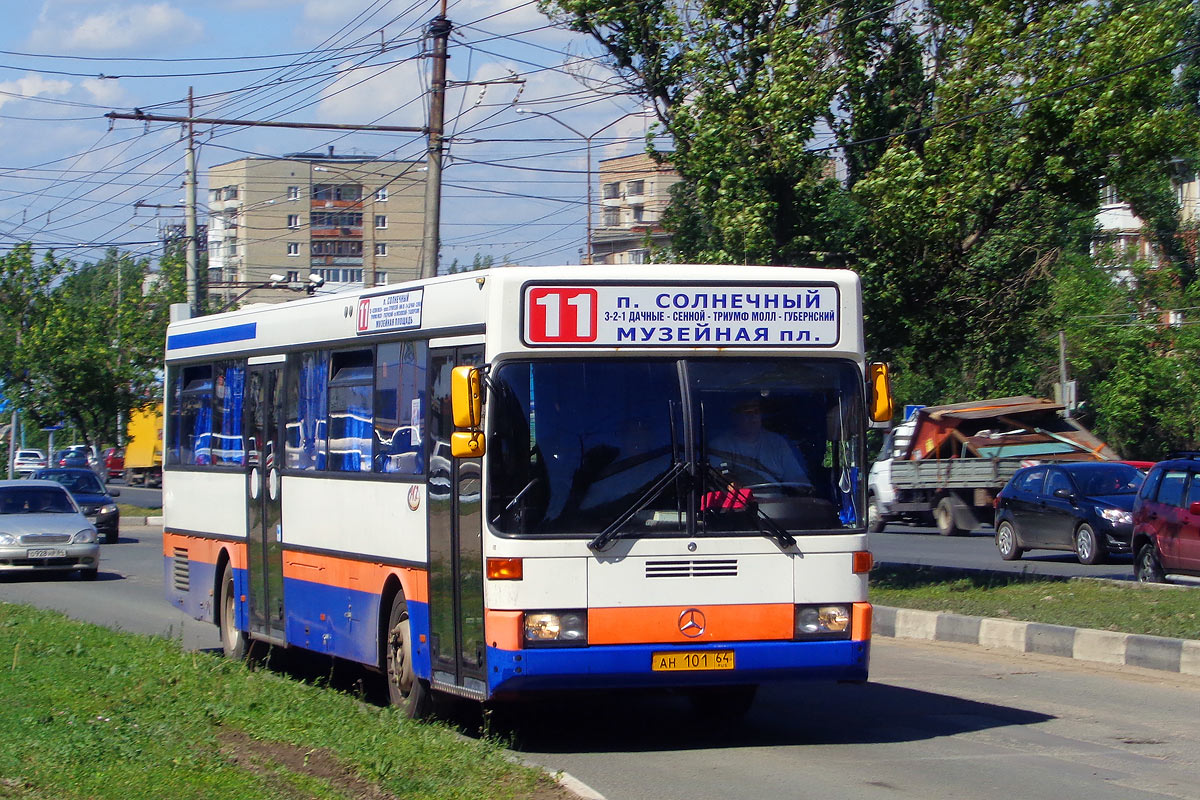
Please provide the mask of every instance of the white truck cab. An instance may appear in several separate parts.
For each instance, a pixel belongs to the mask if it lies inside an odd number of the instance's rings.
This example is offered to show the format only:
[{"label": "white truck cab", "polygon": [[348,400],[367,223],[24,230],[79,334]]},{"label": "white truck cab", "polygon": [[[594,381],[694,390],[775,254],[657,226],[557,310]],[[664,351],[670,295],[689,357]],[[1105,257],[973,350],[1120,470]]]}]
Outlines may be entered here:
[{"label": "white truck cab", "polygon": [[915,418],[910,418],[897,426],[886,434],[878,456],[870,468],[868,479],[868,531],[877,532],[882,530],[889,518],[888,509],[897,501],[896,492],[891,479],[891,467],[895,458],[901,457],[906,453],[916,425]]}]

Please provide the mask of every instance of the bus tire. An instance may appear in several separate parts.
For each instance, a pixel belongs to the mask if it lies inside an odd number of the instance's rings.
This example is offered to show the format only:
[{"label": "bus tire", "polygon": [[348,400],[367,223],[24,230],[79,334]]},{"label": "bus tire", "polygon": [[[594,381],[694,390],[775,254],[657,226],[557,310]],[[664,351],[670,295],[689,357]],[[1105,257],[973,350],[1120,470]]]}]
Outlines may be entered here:
[{"label": "bus tire", "polygon": [[393,705],[401,709],[405,716],[412,719],[421,719],[429,714],[431,706],[431,691],[426,681],[416,676],[413,667],[413,652],[410,619],[406,601],[402,592],[397,592],[393,599],[388,621],[386,647],[386,671],[389,701]]},{"label": "bus tire", "polygon": [[235,660],[245,660],[249,653],[249,640],[247,634],[238,628],[236,622],[236,600],[234,585],[233,569],[231,563],[227,562],[223,569],[221,581],[219,629],[223,652],[226,657]]}]

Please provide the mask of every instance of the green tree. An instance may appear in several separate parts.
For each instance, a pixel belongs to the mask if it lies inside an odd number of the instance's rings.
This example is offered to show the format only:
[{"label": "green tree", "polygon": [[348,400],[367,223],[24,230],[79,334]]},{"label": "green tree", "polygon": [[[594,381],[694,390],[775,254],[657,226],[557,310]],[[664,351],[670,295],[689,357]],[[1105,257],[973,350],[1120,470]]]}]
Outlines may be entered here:
[{"label": "green tree", "polygon": [[130,411],[162,397],[159,382],[169,304],[183,300],[182,259],[170,252],[162,260],[160,272],[151,274],[149,261],[112,251],[95,264],[79,265],[54,260],[53,253],[35,265],[29,247],[21,246],[0,258],[0,306],[5,324],[0,332],[0,367],[8,377],[5,394],[39,426],[66,419],[88,443],[114,442],[118,437],[118,420],[127,419]]},{"label": "green tree", "polygon": [[[1173,159],[1189,159],[1200,139],[1194,94],[1197,22],[1186,0],[1062,0],[1050,4],[1029,0],[942,0],[902,6],[870,0],[785,4],[758,1],[637,4],[611,0],[543,0],[550,16],[594,38],[633,92],[655,103],[660,119],[676,143],[670,160],[682,176],[666,219],[680,260],[786,263],[839,263],[838,255],[863,274],[869,347],[894,363],[901,399],[934,403],[998,393],[1045,392],[1056,378],[1056,319],[1048,299],[1058,270],[1087,261],[1100,188],[1110,183],[1129,199],[1186,288],[1195,276],[1178,236],[1178,208],[1169,191]],[[831,181],[825,151],[843,153],[844,184]]]},{"label": "green tree", "polygon": [[480,253],[476,253],[470,265],[460,263],[458,259],[454,259],[447,271],[450,274],[488,269],[494,267],[494,258],[490,255],[484,255]]}]

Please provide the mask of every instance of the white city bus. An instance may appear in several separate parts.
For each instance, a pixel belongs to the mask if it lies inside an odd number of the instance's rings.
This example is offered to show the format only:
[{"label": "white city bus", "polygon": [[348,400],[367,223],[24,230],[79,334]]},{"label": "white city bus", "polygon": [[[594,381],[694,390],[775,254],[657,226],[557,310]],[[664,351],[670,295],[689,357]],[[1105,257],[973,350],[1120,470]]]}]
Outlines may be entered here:
[{"label": "white city bus", "polygon": [[168,331],[164,495],[165,591],[176,607],[219,626],[227,655],[243,657],[253,643],[305,648],[386,671],[391,698],[413,716],[425,713],[433,692],[497,701],[546,690],[641,687],[682,689],[707,706],[735,713],[748,707],[759,684],[774,681],[867,679],[870,637],[863,436],[870,419],[891,417],[864,364],[860,283],[850,271],[767,267],[657,265],[633,267],[509,267],[269,305],[172,323]]}]

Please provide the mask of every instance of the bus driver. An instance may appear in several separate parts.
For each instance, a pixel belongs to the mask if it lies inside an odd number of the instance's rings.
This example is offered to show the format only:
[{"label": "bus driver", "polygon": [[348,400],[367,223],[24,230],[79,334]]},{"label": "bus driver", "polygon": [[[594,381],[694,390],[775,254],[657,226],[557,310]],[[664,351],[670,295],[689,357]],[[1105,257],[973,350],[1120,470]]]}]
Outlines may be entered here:
[{"label": "bus driver", "polygon": [[812,485],[805,469],[784,436],[764,428],[762,401],[760,397],[754,396],[737,403],[733,408],[733,428],[713,438],[709,447],[709,460],[720,472],[743,486],[766,484],[798,484],[811,490]]}]

